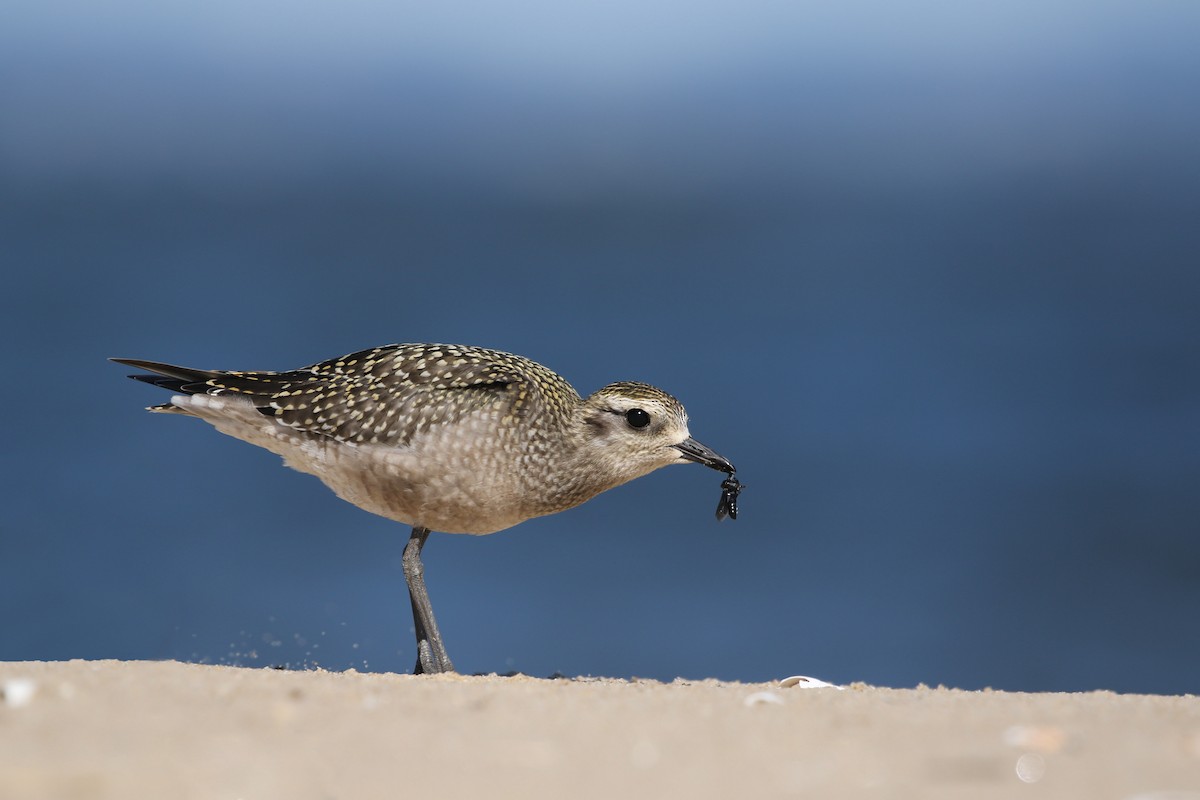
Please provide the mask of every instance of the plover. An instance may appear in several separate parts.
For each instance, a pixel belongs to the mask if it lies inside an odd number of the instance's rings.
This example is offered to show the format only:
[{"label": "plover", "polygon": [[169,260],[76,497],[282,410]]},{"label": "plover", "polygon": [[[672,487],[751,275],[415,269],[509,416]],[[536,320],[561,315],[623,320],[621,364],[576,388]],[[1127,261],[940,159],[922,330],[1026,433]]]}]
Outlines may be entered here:
[{"label": "plover", "polygon": [[413,526],[401,561],[411,597],[418,654],[415,673],[453,672],[424,584],[421,552],[430,532],[489,534],[526,520],[572,508],[604,491],[673,463],[696,462],[728,474],[716,516],[736,515],[737,482],[731,462],[690,437],[686,410],[671,394],[642,382],[613,382],[584,398],[561,376],[528,358],[481,347],[439,344],[398,344],[377,347],[286,372],[200,370],[135,359],[111,359],[146,372],[129,377],[176,392],[169,402],[150,407],[151,411],[199,417],[220,431],[281,455],[288,466],[318,477],[340,497],[367,511]]}]

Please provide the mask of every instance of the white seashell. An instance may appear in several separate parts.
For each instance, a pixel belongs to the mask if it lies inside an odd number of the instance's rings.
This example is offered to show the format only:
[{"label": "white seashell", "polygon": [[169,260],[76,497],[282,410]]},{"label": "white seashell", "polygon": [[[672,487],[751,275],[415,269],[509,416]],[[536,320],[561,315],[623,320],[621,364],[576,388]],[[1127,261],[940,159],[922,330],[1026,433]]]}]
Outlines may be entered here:
[{"label": "white seashell", "polygon": [[743,702],[748,707],[767,704],[775,704],[773,705],[783,704],[783,699],[778,695],[771,692],[761,691],[748,695]]},{"label": "white seashell", "polygon": [[779,681],[779,688],[799,688],[803,689],[822,688],[832,688],[843,691],[845,687],[829,683],[816,678],[805,676],[790,676]]},{"label": "white seashell", "polygon": [[31,679],[11,679],[4,682],[0,690],[0,696],[8,707],[18,708],[28,705],[34,696],[37,684]]}]

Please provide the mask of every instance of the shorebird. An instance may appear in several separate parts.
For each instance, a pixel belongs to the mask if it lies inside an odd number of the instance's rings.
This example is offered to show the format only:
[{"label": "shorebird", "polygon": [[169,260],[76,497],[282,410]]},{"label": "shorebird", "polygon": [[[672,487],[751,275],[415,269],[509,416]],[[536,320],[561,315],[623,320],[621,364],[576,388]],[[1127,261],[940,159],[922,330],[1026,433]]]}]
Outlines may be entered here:
[{"label": "shorebird", "polygon": [[224,433],[279,454],[287,466],[318,477],[341,498],[369,512],[413,526],[401,560],[411,599],[418,656],[414,673],[454,672],[425,588],[421,551],[431,531],[488,535],[532,518],[572,508],[602,492],[670,464],[696,462],[727,474],[716,517],[736,516],[737,481],[732,463],[690,436],[685,408],[672,395],[645,383],[624,381],[608,384],[584,399],[557,373],[525,357],[474,346],[435,344],[395,344],[368,349],[287,372],[202,370],[143,360],[114,358],[115,362],[145,371],[129,377],[175,392],[170,401],[147,410],[198,417]]}]

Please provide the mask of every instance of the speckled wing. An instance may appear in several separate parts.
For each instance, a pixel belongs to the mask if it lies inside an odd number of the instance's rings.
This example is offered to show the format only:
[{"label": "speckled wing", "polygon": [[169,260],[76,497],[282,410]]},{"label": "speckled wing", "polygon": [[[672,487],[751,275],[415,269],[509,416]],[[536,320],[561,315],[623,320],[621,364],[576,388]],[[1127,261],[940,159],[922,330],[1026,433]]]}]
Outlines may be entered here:
[{"label": "speckled wing", "polygon": [[[579,396],[565,380],[545,367],[521,356],[470,346],[429,344],[396,344],[365,350],[288,372],[209,371],[133,359],[113,359],[156,374],[130,376],[172,391],[190,394],[238,395],[248,398],[260,412],[291,428],[348,442],[404,445],[432,425],[451,424],[473,413],[490,409],[502,421],[505,416],[521,417],[547,408],[561,413],[579,401]],[[168,403],[153,410],[175,411]]]},{"label": "speckled wing", "polygon": [[432,426],[452,424],[471,414],[489,409],[500,419],[506,415],[521,416],[536,408],[538,403],[560,404],[578,397],[568,384],[548,369],[521,357],[481,348],[450,345],[392,345],[359,352],[277,376],[289,380],[260,405],[260,411],[291,427],[349,442],[403,445]]}]

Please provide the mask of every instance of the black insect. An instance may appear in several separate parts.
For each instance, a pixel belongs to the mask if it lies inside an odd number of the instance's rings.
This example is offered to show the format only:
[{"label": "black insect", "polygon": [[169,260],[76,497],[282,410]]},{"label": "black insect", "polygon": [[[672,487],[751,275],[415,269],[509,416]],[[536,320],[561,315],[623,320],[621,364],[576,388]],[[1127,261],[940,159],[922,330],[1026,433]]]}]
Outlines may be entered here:
[{"label": "black insect", "polygon": [[744,487],[737,479],[733,473],[721,483],[722,494],[716,510],[716,517],[719,522],[727,516],[736,521],[738,513],[737,500],[740,492]]}]

